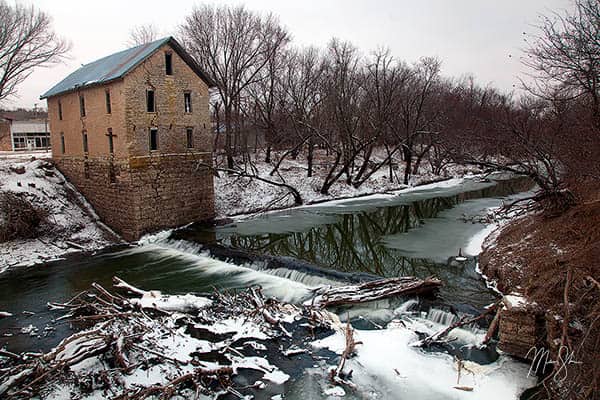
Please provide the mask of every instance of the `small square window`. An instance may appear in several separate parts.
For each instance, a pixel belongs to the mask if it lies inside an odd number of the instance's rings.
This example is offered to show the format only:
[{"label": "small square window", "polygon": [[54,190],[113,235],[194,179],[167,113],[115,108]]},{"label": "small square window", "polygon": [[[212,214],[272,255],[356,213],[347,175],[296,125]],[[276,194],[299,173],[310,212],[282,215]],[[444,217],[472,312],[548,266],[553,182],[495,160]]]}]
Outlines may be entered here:
[{"label": "small square window", "polygon": [[158,129],[156,128],[150,128],[149,135],[149,147],[150,151],[154,151],[158,150]]},{"label": "small square window", "polygon": [[191,128],[187,128],[186,131],[186,138],[187,148],[189,149],[194,147],[193,138],[193,129]]},{"label": "small square window", "polygon": [[147,90],[146,92],[147,108],[147,112],[155,112],[155,94],[153,90]]},{"label": "small square window", "polygon": [[184,112],[187,113],[191,113],[192,111],[192,101],[191,92],[185,92],[184,95]]}]

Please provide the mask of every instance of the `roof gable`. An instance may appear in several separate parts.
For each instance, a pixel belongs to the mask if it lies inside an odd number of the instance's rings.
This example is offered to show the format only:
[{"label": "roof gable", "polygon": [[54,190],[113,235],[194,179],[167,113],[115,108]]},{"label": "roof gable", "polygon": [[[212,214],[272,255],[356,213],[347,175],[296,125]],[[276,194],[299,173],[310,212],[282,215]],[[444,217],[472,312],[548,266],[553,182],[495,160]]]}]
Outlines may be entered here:
[{"label": "roof gable", "polygon": [[203,73],[198,65],[194,60],[173,37],[168,37],[149,43],[145,44],[110,55],[85,65],[69,75],[42,95],[40,98],[43,99],[82,88],[107,83],[116,79],[120,79],[157,51],[161,47],[168,43],[173,49],[210,88],[215,84]]}]

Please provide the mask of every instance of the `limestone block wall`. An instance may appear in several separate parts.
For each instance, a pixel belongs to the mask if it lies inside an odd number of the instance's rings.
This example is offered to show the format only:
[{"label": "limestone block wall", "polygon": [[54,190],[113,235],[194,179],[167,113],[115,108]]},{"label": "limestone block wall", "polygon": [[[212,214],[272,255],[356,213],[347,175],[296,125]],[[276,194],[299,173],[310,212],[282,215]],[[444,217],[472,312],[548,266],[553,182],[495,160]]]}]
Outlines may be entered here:
[{"label": "limestone block wall", "polygon": [[[49,119],[54,160],[58,167],[92,204],[103,221],[128,240],[135,240],[145,233],[214,218],[214,199],[213,176],[210,169],[198,165],[211,163],[210,153],[205,152],[211,148],[208,94],[208,86],[169,45],[167,43],[121,79],[104,85],[94,86],[48,98]],[[151,151],[149,144],[150,128],[158,128],[158,148]],[[155,111],[148,113],[146,95],[148,90],[154,91]],[[171,54],[172,74],[166,75],[165,53]],[[108,128],[112,129],[114,154],[109,153]],[[191,110],[185,110],[184,93],[191,95]],[[80,114],[80,95],[85,98],[85,117]],[[193,130],[193,147],[188,146],[187,129]],[[84,152],[82,131],[87,132],[88,152]],[[106,91],[110,93],[111,109],[109,114],[106,105]],[[65,140],[65,153],[62,152],[61,137]]]},{"label": "limestone block wall", "polygon": [[[124,77],[124,94],[127,100],[125,114],[129,154],[133,156],[148,155],[150,151],[149,146],[149,128],[154,127],[158,128],[158,153],[167,154],[174,154],[192,151],[206,151],[211,150],[208,87],[183,60],[169,46],[165,45],[131,72]],[[146,95],[147,90],[153,90],[155,99],[155,112],[147,112]],[[172,55],[173,75],[165,75],[165,55],[168,51]],[[193,129],[193,149],[187,149],[186,132],[187,127]],[[184,95],[187,91],[191,96],[192,112],[185,112],[184,103]]]},{"label": "limestone block wall", "polygon": [[[102,159],[85,159],[81,157],[61,157],[54,160],[57,167],[77,188],[86,198],[94,208],[102,220],[127,240],[136,240],[137,216],[134,193],[130,184],[131,180],[127,162],[111,162],[108,158]],[[111,184],[111,168],[115,174],[115,182]]]},{"label": "limestone block wall", "polygon": [[543,314],[534,304],[518,305],[511,305],[510,302],[504,301],[505,307],[501,312],[499,326],[499,337],[498,348],[503,351],[513,356],[528,360],[532,360],[536,354],[536,350],[545,348],[545,335]]},{"label": "limestone block wall", "polygon": [[[125,120],[125,109],[124,86],[122,81],[116,81],[105,85],[87,88],[83,90],[55,96],[48,99],[48,107],[49,123],[53,153],[53,158],[57,160],[63,157],[84,156],[82,131],[86,130],[88,139],[88,158],[109,157],[108,128],[112,130],[113,136],[114,158],[128,158],[127,150]],[[84,98],[86,112],[84,118],[80,114],[79,95]],[[107,113],[106,102],[106,91],[110,92],[111,114]],[[65,140],[65,154],[61,150],[61,134]],[[62,109],[62,120],[60,119],[59,104]]]},{"label": "limestone block wall", "polygon": [[137,157],[130,158],[129,169],[129,175],[134,193],[137,215],[136,236],[161,229],[180,226],[196,221],[208,220],[214,217],[214,196],[213,175],[211,170],[200,165],[212,163],[210,153],[190,153],[182,155],[169,155]]},{"label": "limestone block wall", "polygon": [[58,169],[77,187],[93,206],[103,221],[110,226],[126,240],[136,240],[143,234],[154,231],[184,225],[190,222],[206,220],[214,218],[214,199],[213,176],[209,169],[198,165],[211,162],[210,154],[202,153],[189,153],[182,155],[137,157],[126,161],[118,161],[107,158],[85,159],[81,157],[63,157],[56,161]]}]

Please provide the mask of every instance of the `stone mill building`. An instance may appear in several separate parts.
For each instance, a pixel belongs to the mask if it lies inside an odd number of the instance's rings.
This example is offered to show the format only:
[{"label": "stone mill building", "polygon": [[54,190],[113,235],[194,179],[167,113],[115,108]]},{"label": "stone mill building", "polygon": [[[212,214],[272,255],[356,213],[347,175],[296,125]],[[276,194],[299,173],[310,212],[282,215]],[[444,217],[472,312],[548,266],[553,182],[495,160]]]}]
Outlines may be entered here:
[{"label": "stone mill building", "polygon": [[210,151],[209,88],[212,84],[193,59],[175,39],[169,37],[110,55],[81,67],[42,95],[41,99],[47,99],[53,158],[58,168],[85,196],[94,207],[102,220],[128,240],[135,240],[145,233],[164,228],[179,226],[194,221],[206,220],[214,217],[214,193]]}]

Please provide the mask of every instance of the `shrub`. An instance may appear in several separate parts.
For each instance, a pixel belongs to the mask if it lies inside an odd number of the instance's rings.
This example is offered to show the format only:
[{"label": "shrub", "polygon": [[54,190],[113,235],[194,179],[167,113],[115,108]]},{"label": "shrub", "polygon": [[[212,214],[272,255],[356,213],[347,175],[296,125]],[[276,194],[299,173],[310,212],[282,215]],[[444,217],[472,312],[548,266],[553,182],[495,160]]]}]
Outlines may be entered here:
[{"label": "shrub", "polygon": [[39,236],[42,227],[46,224],[48,216],[48,211],[33,204],[27,199],[26,195],[21,193],[4,192],[0,194],[0,243],[12,240],[32,238]]}]

